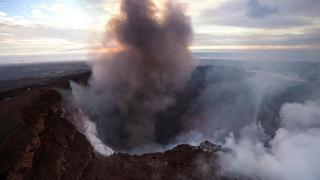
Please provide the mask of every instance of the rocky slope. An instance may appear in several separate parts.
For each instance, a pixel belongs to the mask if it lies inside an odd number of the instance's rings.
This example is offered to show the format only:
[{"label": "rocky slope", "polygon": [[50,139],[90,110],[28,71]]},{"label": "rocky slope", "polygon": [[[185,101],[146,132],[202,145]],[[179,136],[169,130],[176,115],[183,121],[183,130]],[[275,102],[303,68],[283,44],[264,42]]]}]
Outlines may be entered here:
[{"label": "rocky slope", "polygon": [[[123,153],[119,153],[106,157],[96,154],[85,136],[78,132],[74,125],[67,120],[64,115],[64,111],[61,106],[62,97],[57,91],[49,89],[33,89],[19,95],[7,102],[3,102],[7,106],[15,101],[19,101],[21,105],[17,106],[12,105],[13,111],[4,113],[0,116],[2,125],[0,129],[1,133],[5,135],[0,146],[0,179],[64,179],[68,180],[73,179],[137,179],[141,180],[146,179],[228,179],[218,175],[218,168],[215,162],[220,147],[214,145],[206,142],[197,147],[186,145],[180,145],[170,150],[163,153],[152,153],[140,155],[131,155]],[[2,132],[6,129],[6,133]],[[24,103],[21,103],[22,98]]]}]

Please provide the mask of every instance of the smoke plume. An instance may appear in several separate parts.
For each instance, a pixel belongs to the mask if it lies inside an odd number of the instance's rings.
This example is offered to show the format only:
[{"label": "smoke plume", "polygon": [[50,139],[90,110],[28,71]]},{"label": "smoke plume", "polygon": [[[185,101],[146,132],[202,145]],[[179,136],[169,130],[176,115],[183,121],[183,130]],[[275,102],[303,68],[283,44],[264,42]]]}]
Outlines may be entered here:
[{"label": "smoke plume", "polygon": [[105,143],[118,150],[126,150],[149,144],[154,144],[158,121],[156,117],[158,113],[164,112],[171,106],[175,104],[175,94],[183,89],[187,81],[194,66],[193,56],[187,48],[192,38],[192,30],[190,24],[190,19],[184,14],[182,9],[179,5],[171,3],[167,3],[163,12],[159,12],[156,6],[149,0],[122,0],[120,15],[112,19],[108,25],[105,40],[108,49],[108,41],[116,45],[115,50],[111,53],[105,53],[99,60],[91,62],[92,76],[88,87],[81,87],[73,85],[74,96],[76,100],[81,107],[95,121],[99,135]]}]

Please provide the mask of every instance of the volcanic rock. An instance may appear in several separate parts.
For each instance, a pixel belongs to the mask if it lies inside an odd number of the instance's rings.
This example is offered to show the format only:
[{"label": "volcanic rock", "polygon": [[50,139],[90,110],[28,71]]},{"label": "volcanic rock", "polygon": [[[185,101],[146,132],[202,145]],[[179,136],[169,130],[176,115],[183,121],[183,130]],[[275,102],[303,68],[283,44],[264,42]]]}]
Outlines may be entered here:
[{"label": "volcanic rock", "polygon": [[[21,94],[4,103],[24,100],[24,105],[14,107],[14,111],[7,113],[1,117],[2,126],[1,131],[6,128],[11,128],[11,132],[7,134],[0,146],[0,179],[64,179],[68,180],[73,179],[113,179],[117,180],[128,179],[208,179],[228,179],[218,174],[218,166],[216,161],[220,147],[208,142],[202,143],[199,147],[188,145],[180,145],[163,153],[151,153],[140,155],[132,155],[124,153],[116,153],[108,157],[97,154],[84,135],[77,131],[76,127],[63,116],[63,110],[61,105],[62,97],[57,91],[49,89],[35,89]],[[9,125],[5,124],[6,121],[12,121]]]}]

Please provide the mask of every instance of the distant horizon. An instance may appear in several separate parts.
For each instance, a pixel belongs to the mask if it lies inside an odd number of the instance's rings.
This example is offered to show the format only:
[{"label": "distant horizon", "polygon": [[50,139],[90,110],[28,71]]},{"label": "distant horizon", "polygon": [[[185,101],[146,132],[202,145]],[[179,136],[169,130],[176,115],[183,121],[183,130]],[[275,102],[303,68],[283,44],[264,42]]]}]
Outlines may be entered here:
[{"label": "distant horizon", "polygon": [[[288,62],[320,62],[320,58],[318,58],[318,54],[320,57],[320,51],[303,59],[303,56],[306,56],[306,52],[287,53],[282,51],[279,51],[277,56],[272,55],[275,51],[245,51],[247,52],[241,51],[225,52],[203,51],[192,51],[192,53],[196,59],[203,61],[203,60],[224,61],[242,61],[265,62],[271,61]],[[89,62],[95,59],[91,57],[87,54],[44,54],[42,55],[22,55],[0,56],[0,65],[13,64],[22,64],[39,63],[43,63],[80,62]],[[269,54],[270,57],[277,57],[276,59],[268,58],[270,59],[264,57]],[[263,54],[262,58],[257,57],[262,54]]]},{"label": "distant horizon", "polygon": [[[190,17],[194,34],[192,43],[188,46],[193,52],[209,52],[214,55],[212,58],[246,60],[244,59],[257,60],[314,61],[320,61],[320,10],[320,1],[308,0],[303,1],[299,0],[221,0],[217,1],[209,0],[196,1],[186,0],[175,0],[182,3],[186,13]],[[72,0],[68,1],[58,0],[30,0],[26,1],[12,0],[1,0],[0,5],[0,63],[24,62],[31,58],[41,61],[38,57],[45,57],[42,61],[53,61],[74,60],[78,58],[82,60],[88,59],[85,54],[89,52],[98,52],[102,50],[114,49],[115,45],[111,42],[109,46],[103,46],[106,39],[105,28],[107,23],[119,12],[120,0],[108,1]],[[163,9],[163,0],[154,1],[159,9]]]}]

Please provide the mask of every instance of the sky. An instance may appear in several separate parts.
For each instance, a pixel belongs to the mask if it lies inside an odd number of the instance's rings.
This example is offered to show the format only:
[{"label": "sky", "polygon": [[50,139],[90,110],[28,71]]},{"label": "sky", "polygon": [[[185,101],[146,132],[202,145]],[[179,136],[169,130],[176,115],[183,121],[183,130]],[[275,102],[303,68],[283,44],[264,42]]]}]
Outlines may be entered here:
[{"label": "sky", "polygon": [[[191,19],[194,32],[194,37],[190,49],[194,52],[201,52],[202,56],[219,59],[250,60],[283,60],[306,61],[320,61],[320,0],[175,0],[182,3]],[[120,0],[0,0],[0,63],[21,60],[29,61],[36,60],[82,60],[90,58],[89,53],[103,42],[106,23],[113,16],[119,12]],[[156,0],[157,5],[163,0]]]}]

